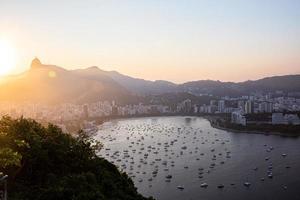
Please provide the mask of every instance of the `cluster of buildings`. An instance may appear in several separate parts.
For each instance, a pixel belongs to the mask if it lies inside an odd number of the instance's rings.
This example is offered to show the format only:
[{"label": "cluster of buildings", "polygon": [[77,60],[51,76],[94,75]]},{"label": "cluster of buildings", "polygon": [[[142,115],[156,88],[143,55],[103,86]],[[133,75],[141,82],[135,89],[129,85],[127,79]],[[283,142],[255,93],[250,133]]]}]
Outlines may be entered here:
[{"label": "cluster of buildings", "polygon": [[209,105],[204,104],[202,105],[194,105],[194,112],[201,113],[208,113],[212,114],[219,113],[231,113],[236,111],[240,111],[246,114],[259,113],[285,112],[291,112],[300,111],[300,98],[286,97],[277,97],[273,98],[269,97],[253,96],[241,96],[243,97],[231,98],[227,97],[223,97],[219,100],[211,100]]},{"label": "cluster of buildings", "polygon": [[243,125],[252,124],[288,124],[299,125],[300,121],[299,117],[296,113],[300,113],[300,98],[289,97],[285,97],[281,96],[272,98],[272,95],[268,94],[269,95],[260,95],[244,96],[232,98],[228,97],[223,97],[218,100],[211,100],[209,104],[204,104],[200,105],[194,104],[192,111],[193,113],[208,114],[220,114],[224,113],[231,114],[231,123],[239,124]]},{"label": "cluster of buildings", "polygon": [[179,102],[176,106],[162,105],[145,105],[141,103],[134,105],[118,105],[114,102],[104,101],[80,105],[68,103],[57,105],[46,105],[35,103],[20,103],[0,102],[0,117],[6,115],[14,117],[18,117],[22,116],[42,121],[46,121],[58,124],[64,122],[90,118],[94,118],[108,116],[132,116],[136,115],[163,114],[220,114],[224,113],[231,114],[231,122],[233,123],[245,125],[251,123],[288,124],[300,124],[299,118],[297,114],[283,114],[286,113],[300,112],[300,99],[289,97],[275,97],[273,98],[269,95],[254,95],[252,96],[244,96],[233,98],[227,97],[223,97],[220,99],[212,100],[207,104],[200,104],[194,103],[189,99]]},{"label": "cluster of buildings", "polygon": [[69,121],[91,118],[103,117],[108,116],[131,116],[136,115],[159,114],[166,114],[171,112],[169,106],[161,105],[145,105],[141,103],[136,105],[123,105],[125,106],[116,105],[115,102],[104,101],[102,102],[98,102],[80,105],[78,104],[73,104],[69,103],[56,105],[47,105],[35,103],[20,103],[0,102],[0,117],[7,115],[16,118],[21,116],[38,120],[39,121],[46,121],[55,123],[59,123]]},{"label": "cluster of buildings", "polygon": [[240,100],[238,102],[238,108],[231,112],[231,122],[237,124],[245,125],[250,124],[269,124],[278,125],[280,124],[285,125],[289,124],[296,125],[300,125],[300,120],[297,114],[300,110],[300,99],[289,97],[275,97],[277,98],[259,99],[253,98],[245,100],[244,102]]}]

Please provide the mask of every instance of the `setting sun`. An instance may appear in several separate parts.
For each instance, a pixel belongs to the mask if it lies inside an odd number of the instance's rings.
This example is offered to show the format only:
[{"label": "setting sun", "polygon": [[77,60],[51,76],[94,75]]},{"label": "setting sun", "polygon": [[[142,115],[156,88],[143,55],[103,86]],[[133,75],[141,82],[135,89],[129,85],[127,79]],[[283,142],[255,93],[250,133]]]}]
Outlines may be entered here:
[{"label": "setting sun", "polygon": [[10,43],[6,40],[0,40],[0,76],[7,75],[12,72],[16,64],[16,57],[15,50]]}]

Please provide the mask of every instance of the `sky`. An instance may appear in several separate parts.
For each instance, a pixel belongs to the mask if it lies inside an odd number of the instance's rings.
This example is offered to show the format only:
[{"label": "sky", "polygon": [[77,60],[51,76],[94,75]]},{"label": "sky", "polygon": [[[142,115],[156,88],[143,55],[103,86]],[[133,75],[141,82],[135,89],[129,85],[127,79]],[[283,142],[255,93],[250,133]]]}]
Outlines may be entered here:
[{"label": "sky", "polygon": [[192,80],[209,79],[227,81],[241,81],[275,75],[300,74],[300,0],[194,0],[68,0],[53,0],[49,1],[31,0],[0,0],[0,37],[8,41],[15,50],[16,64],[10,73],[19,73],[28,69],[32,59],[36,56],[44,63],[57,65],[69,69],[83,68],[91,66],[97,66],[105,70],[115,70],[127,75],[152,80],[167,80],[179,83]]}]

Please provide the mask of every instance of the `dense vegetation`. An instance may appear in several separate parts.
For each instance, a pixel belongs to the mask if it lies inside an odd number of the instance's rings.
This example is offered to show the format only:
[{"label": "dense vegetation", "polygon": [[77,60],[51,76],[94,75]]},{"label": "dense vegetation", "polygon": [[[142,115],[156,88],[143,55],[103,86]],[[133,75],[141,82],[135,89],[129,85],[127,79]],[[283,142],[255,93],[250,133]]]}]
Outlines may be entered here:
[{"label": "dense vegetation", "polygon": [[9,199],[20,199],[25,200],[29,199],[42,200],[62,199],[67,200],[102,200],[111,199],[116,200],[120,199],[133,200],[140,200],[147,199],[138,194],[131,179],[124,173],[119,172],[117,168],[106,160],[95,155],[99,149],[100,145],[81,134],[76,138],[62,132],[60,128],[50,124],[46,128],[35,121],[21,118],[17,120],[5,117],[0,120],[0,170],[9,176]]}]

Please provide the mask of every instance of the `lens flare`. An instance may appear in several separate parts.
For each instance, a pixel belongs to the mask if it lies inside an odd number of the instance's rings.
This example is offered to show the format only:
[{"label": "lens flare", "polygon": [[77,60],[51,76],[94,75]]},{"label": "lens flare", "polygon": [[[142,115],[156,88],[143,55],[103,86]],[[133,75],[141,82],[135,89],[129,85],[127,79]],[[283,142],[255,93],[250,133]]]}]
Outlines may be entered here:
[{"label": "lens flare", "polygon": [[48,75],[50,79],[51,78],[56,78],[56,76],[57,76],[55,71],[49,71]]}]

